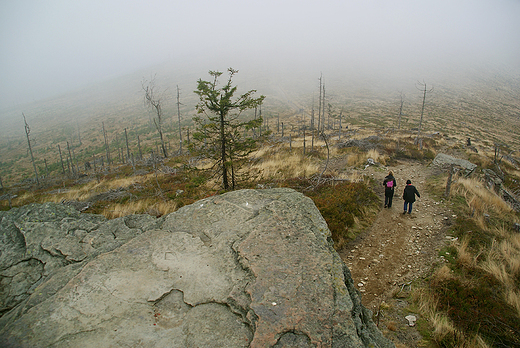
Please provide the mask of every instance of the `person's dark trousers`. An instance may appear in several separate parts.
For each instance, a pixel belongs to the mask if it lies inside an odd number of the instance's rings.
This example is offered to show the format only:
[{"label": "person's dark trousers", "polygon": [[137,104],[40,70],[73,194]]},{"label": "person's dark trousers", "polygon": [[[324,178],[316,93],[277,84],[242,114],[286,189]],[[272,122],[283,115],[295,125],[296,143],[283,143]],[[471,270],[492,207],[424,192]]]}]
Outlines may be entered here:
[{"label": "person's dark trousers", "polygon": [[390,208],[392,205],[393,196],[386,196],[385,194],[385,207],[386,207]]},{"label": "person's dark trousers", "polygon": [[405,200],[404,205],[404,212],[406,212],[408,207],[408,213],[411,214],[413,203],[411,202],[406,202]]}]

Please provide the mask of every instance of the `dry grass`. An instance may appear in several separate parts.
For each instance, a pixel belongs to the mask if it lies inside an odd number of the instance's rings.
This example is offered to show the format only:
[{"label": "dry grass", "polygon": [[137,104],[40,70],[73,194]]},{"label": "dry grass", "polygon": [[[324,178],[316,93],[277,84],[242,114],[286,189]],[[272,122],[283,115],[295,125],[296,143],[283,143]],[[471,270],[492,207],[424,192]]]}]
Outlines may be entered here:
[{"label": "dry grass", "polygon": [[516,279],[520,278],[520,236],[509,233],[504,239],[500,241],[494,240],[485,260],[480,267],[483,270],[498,280],[504,289],[503,291],[506,302],[516,310],[518,316],[520,317],[520,291],[516,284]]},{"label": "dry grass", "polygon": [[394,331],[394,332],[398,330],[397,323],[393,321],[391,321],[386,324],[388,330],[393,331]]},{"label": "dry grass", "polygon": [[255,173],[258,173],[259,178],[264,180],[275,179],[281,180],[296,177],[308,177],[319,172],[319,164],[304,156],[300,153],[294,151],[292,152],[279,152],[268,156],[263,160],[258,163],[251,166],[250,170]]},{"label": "dry grass", "polygon": [[[412,295],[415,302],[419,304],[420,312],[424,315],[431,327],[431,333],[432,337],[440,346],[447,347],[476,348],[489,348],[489,345],[483,340],[481,336],[477,334],[469,336],[457,329],[451,319],[445,313],[437,311],[438,303],[432,293],[426,288],[415,289]],[[437,272],[437,276],[442,278],[451,277],[449,268],[444,266]]]},{"label": "dry grass", "polygon": [[145,199],[131,202],[127,202],[123,204],[114,204],[104,209],[102,214],[109,219],[120,217],[133,214],[142,214],[146,213],[151,215],[160,216],[168,214],[177,210],[177,203],[170,200],[164,200]]},{"label": "dry grass", "polygon": [[[437,311],[438,302],[430,291],[425,288],[420,288],[413,291],[412,295],[415,302],[418,303],[420,312],[422,313],[430,324],[432,329],[432,338],[437,342],[443,342],[457,340],[460,338],[460,334],[446,314]],[[437,271],[435,277],[439,277],[443,278],[447,277],[451,277],[449,268],[444,266]]]},{"label": "dry grass", "polygon": [[341,179],[347,180],[351,182],[364,182],[368,177],[363,173],[359,171],[355,170],[354,171],[342,172],[335,176],[336,178]]},{"label": "dry grass", "polygon": [[[422,289],[423,293],[419,297],[418,302],[422,312],[428,319],[432,326],[434,339],[443,346],[472,347],[489,347],[482,337],[492,341],[495,334],[498,339],[510,339],[516,342],[507,331],[498,330],[488,323],[479,324],[480,317],[475,317],[475,322],[471,322],[471,318],[464,318],[464,322],[457,322],[465,303],[472,303],[476,305],[490,303],[494,306],[503,306],[495,313],[491,314],[499,320],[508,320],[509,325],[520,317],[520,290],[517,283],[520,278],[520,235],[512,231],[510,226],[517,219],[513,210],[504,200],[477,179],[460,178],[454,183],[452,199],[458,216],[454,229],[459,231],[460,242],[451,245],[456,249],[455,258],[449,265],[444,265],[431,276],[428,289]],[[492,298],[489,286],[497,287],[492,292],[499,297]],[[471,327],[473,331],[464,332],[460,331]],[[462,295],[468,293],[466,300]]]},{"label": "dry grass", "polygon": [[459,178],[455,184],[455,193],[464,197],[470,212],[475,212],[481,215],[485,213],[489,214],[494,212],[499,217],[503,217],[511,213],[512,209],[505,201],[494,192],[485,187],[483,183],[477,179],[473,178]]},{"label": "dry grass", "polygon": [[454,245],[457,251],[457,261],[463,266],[469,269],[475,268],[477,265],[477,257],[471,253],[468,247],[469,245],[470,239],[468,236],[464,236],[461,242]]},{"label": "dry grass", "polygon": [[45,197],[45,200],[51,202],[60,202],[64,200],[86,201],[91,197],[96,194],[119,188],[126,188],[136,184],[144,184],[151,179],[152,175],[151,174],[147,176],[144,176],[114,179],[107,180],[93,181],[78,187],[74,187],[70,189],[51,195]]},{"label": "dry grass", "polygon": [[366,152],[360,152],[349,154],[347,158],[347,163],[349,166],[356,167],[361,166],[366,164],[368,159],[371,158],[376,162],[385,165],[389,158],[387,155],[382,154],[376,149],[372,149]]}]

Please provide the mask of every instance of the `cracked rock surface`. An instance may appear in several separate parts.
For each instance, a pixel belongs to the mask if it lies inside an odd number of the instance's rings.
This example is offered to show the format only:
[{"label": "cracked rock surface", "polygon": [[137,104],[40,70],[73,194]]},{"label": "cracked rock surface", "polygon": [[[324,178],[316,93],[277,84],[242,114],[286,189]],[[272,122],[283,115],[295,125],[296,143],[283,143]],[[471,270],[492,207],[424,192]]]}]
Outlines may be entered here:
[{"label": "cracked rock surface", "polygon": [[[359,293],[355,288],[348,269],[333,248],[328,227],[311,200],[291,189],[237,191],[199,201],[161,219],[135,215],[108,221],[98,216],[77,213],[67,207],[50,204],[30,206],[2,213],[0,268],[3,315],[0,319],[0,346],[11,347],[279,347],[393,347],[392,343],[383,337],[371,320],[371,313],[362,306]],[[58,210],[66,212],[69,216],[57,218]]]}]

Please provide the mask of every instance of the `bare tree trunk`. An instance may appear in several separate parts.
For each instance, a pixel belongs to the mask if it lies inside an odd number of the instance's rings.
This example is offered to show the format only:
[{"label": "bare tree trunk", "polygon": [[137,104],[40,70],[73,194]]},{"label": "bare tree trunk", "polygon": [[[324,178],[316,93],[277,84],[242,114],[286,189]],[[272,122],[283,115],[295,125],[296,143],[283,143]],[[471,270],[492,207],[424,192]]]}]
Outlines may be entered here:
[{"label": "bare tree trunk", "polygon": [[338,140],[341,141],[342,129],[342,114],[343,110],[341,109],[339,117],[339,136]]},{"label": "bare tree trunk", "polygon": [[[255,140],[257,136],[256,135],[256,127],[254,127],[253,130],[253,137]],[[257,107],[255,107],[254,116],[255,121],[257,118]]]},{"label": "bare tree trunk", "polygon": [[325,128],[325,107],[326,103],[325,88],[325,83],[323,83],[323,93],[322,98],[323,96],[322,106],[323,110],[322,111],[322,118],[323,116],[322,125],[322,132],[324,132]]},{"label": "bare tree trunk", "polygon": [[[227,159],[226,146],[227,140],[225,132],[225,124],[224,113],[220,112],[220,135],[221,145],[220,143],[221,149],[221,156],[222,174],[223,186],[225,190],[229,189],[227,166]],[[256,108],[255,110],[255,119],[256,117]]]},{"label": "bare tree trunk", "polygon": [[70,148],[69,143],[67,140],[67,148],[69,155],[70,164],[72,168],[72,172],[74,177],[76,177],[76,172],[74,166],[74,164]]},{"label": "bare tree trunk", "polygon": [[[260,124],[259,131],[259,135],[261,138],[262,134],[262,124]],[[262,116],[262,108],[260,107],[262,107],[260,104],[259,115],[260,119]]]},{"label": "bare tree trunk", "polygon": [[107,159],[107,165],[110,165],[110,157],[109,144],[107,138],[106,130],[105,129],[104,122],[102,122],[103,132],[105,144],[106,155]]},{"label": "bare tree trunk", "polygon": [[307,154],[306,153],[306,146],[305,129],[305,119],[303,110],[302,108],[303,128],[302,126],[303,130],[303,155]]},{"label": "bare tree trunk", "polygon": [[24,114],[22,113],[24,120],[25,126],[25,130],[27,138],[29,150],[31,157],[32,162],[35,174],[37,185],[40,186],[37,169],[36,167],[34,158],[31,145],[29,134],[30,134],[30,128],[26,121],[26,118]]},{"label": "bare tree trunk", "polygon": [[403,95],[401,92],[400,99],[400,107],[399,111],[398,126],[398,130],[400,130],[401,126],[401,121],[403,105],[404,102]]},{"label": "bare tree trunk", "polygon": [[178,118],[179,136],[179,153],[181,156],[182,152],[182,136],[181,123],[180,104],[180,99],[179,88],[177,84],[177,106]]},{"label": "bare tree trunk", "polygon": [[125,135],[126,144],[127,154],[127,159],[130,160],[129,141],[128,143],[127,129],[126,128],[124,129]]},{"label": "bare tree trunk", "polygon": [[321,127],[321,112],[322,94],[322,76],[320,73],[319,84],[319,96],[318,115],[318,128],[317,126],[318,134],[319,134]]},{"label": "bare tree trunk", "polygon": [[63,160],[61,149],[59,143],[58,146],[60,158],[62,169],[63,175],[65,175],[65,170]]},{"label": "bare tree trunk", "polygon": [[163,135],[162,126],[163,121],[162,104],[161,100],[155,94],[155,77],[150,81],[146,87],[145,85],[145,81],[142,82],[142,88],[145,93],[145,103],[149,106],[154,110],[155,116],[153,120],[155,127],[159,134],[161,142],[161,147],[165,158],[169,157],[168,156]]},{"label": "bare tree trunk", "polygon": [[425,102],[426,94],[433,91],[433,87],[429,90],[427,90],[427,86],[426,83],[424,83],[420,85],[422,85],[425,87],[422,89],[423,93],[423,99],[421,111],[420,121],[419,125],[418,132],[415,143],[418,144],[419,144],[419,142],[422,148],[422,142],[420,143],[420,138],[422,125],[424,110],[425,106]]},{"label": "bare tree trunk", "polygon": [[325,143],[327,151],[327,160],[325,166],[323,170],[319,175],[318,184],[321,179],[326,170],[327,170],[330,158],[330,151],[328,143],[327,138],[324,132],[322,132],[321,135]]}]

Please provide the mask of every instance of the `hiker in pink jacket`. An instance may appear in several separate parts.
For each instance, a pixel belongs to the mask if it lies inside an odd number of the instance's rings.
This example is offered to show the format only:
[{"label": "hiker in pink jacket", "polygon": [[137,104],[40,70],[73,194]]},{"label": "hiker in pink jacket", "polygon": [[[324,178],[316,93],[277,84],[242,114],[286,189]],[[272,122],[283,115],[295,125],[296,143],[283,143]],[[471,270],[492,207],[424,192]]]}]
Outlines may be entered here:
[{"label": "hiker in pink jacket", "polygon": [[383,186],[385,187],[385,203],[384,208],[391,208],[394,192],[394,190],[396,186],[396,181],[391,170],[385,178],[383,182]]}]

